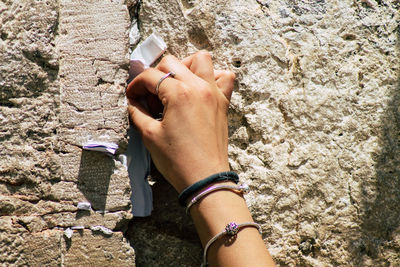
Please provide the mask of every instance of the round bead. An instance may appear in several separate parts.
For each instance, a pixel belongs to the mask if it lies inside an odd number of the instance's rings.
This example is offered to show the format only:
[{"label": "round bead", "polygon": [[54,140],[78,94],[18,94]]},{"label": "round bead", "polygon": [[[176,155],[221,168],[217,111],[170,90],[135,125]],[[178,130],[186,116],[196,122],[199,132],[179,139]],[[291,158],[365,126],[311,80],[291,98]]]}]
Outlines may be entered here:
[{"label": "round bead", "polygon": [[227,234],[233,236],[237,234],[238,232],[238,225],[234,222],[230,222],[232,223],[227,224],[225,228],[226,235]]}]

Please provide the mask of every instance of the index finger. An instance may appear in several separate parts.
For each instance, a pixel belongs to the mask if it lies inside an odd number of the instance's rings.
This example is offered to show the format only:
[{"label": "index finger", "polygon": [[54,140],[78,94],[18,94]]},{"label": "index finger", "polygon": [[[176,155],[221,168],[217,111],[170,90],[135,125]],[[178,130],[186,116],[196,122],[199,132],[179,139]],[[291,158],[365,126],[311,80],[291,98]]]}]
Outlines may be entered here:
[{"label": "index finger", "polygon": [[126,89],[126,96],[129,98],[135,99],[139,97],[144,96],[151,94],[157,95],[156,94],[156,88],[157,84],[160,80],[160,79],[166,74],[161,71],[153,68],[149,68],[134,78],[129,84]]},{"label": "index finger", "polygon": [[[182,82],[176,79],[171,76],[166,77],[165,73],[159,70],[152,68],[150,68],[138,75],[128,86],[126,90],[126,95],[128,99],[135,99],[151,94],[159,96],[157,97],[163,102],[164,106],[172,96],[176,93],[176,89],[182,87]],[[157,95],[156,90],[157,85],[159,85],[158,95]]]}]

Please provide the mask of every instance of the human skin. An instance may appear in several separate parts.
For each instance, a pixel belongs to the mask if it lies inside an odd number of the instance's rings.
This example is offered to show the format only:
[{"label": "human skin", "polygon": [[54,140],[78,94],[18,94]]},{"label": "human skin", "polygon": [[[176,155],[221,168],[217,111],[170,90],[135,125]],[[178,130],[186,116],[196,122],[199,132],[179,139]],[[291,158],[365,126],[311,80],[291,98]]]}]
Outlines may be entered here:
[{"label": "human skin", "polygon": [[[156,167],[179,193],[189,186],[213,174],[224,171],[229,171],[228,154],[228,129],[227,114],[230,100],[234,85],[235,76],[231,71],[214,70],[211,55],[205,51],[201,51],[180,61],[175,56],[165,56],[155,68],[148,69],[136,77],[128,86],[126,91],[129,102],[128,110],[133,123],[142,135],[144,143],[150,152]],[[243,223],[248,222],[253,222],[251,215],[242,196],[230,191],[220,190],[212,193],[203,198],[191,208],[190,213],[194,222],[203,246],[214,236],[222,231],[229,222]],[[218,240],[208,249],[208,261],[211,266],[274,266],[273,261],[263,241],[256,228],[252,227],[246,227],[241,229],[234,240],[230,243],[226,237]],[[164,107],[164,112],[162,120],[155,120],[150,113],[140,104],[138,99],[143,97],[151,99],[156,95],[155,89],[159,80],[168,72],[175,72],[175,77],[167,77],[159,87],[158,98]]]}]

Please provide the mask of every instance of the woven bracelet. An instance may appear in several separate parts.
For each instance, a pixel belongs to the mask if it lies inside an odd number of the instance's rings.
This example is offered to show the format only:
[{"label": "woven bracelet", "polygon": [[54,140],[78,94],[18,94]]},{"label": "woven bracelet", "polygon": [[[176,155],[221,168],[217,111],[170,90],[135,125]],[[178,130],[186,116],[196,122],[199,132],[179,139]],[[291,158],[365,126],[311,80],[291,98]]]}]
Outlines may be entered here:
[{"label": "woven bracelet", "polygon": [[227,172],[223,172],[212,175],[206,178],[195,183],[184,190],[180,193],[178,198],[180,205],[185,206],[186,206],[187,200],[189,197],[198,191],[211,184],[216,182],[225,181],[231,181],[237,184],[239,182],[239,178],[237,174],[235,172],[229,171]]}]

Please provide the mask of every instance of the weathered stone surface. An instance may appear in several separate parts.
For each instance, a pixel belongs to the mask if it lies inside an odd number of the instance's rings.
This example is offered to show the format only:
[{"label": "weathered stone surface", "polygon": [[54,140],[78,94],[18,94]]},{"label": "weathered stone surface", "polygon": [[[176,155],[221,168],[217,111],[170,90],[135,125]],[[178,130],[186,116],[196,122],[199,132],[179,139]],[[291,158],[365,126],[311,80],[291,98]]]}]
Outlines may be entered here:
[{"label": "weathered stone surface", "polygon": [[21,254],[21,258],[27,262],[23,265],[34,266],[59,266],[63,264],[63,258],[61,248],[62,231],[52,230],[48,230],[40,233],[26,235],[23,242],[22,246],[24,249]]},{"label": "weathered stone surface", "polygon": [[[140,29],[143,38],[156,31],[167,41],[170,53],[182,58],[199,49],[210,49],[217,67],[233,69],[237,76],[238,85],[233,96],[230,114],[230,161],[232,169],[240,173],[241,178],[253,190],[246,197],[255,219],[264,229],[264,239],[278,265],[321,266],[371,266],[388,264],[394,266],[400,264],[400,245],[399,241],[400,217],[397,207],[400,203],[399,136],[400,129],[399,112],[399,13],[400,5],[398,1],[246,1],[239,0],[223,1],[170,1],[144,0],[140,9]],[[173,261],[183,248],[191,245],[182,237],[182,245],[170,246],[163,262]],[[142,238],[152,235],[154,240],[167,239],[168,235],[155,227],[153,231],[142,233]],[[153,260],[143,257],[143,265],[153,265]],[[166,218],[162,217],[151,223],[155,226]],[[198,262],[187,258],[187,265],[194,265]],[[202,248],[198,247],[195,254]]]},{"label": "weathered stone surface", "polygon": [[[82,151],[82,145],[89,140],[114,142],[120,145],[119,153],[123,152],[126,142],[127,117],[125,108],[124,85],[127,74],[128,28],[130,23],[128,10],[123,1],[1,1],[0,6],[0,219],[0,266],[77,266],[83,264],[105,266],[132,266],[134,262],[134,252],[122,235],[131,217],[130,208],[130,187],[126,169],[118,159],[96,152]],[[64,230],[76,226],[85,227],[80,236],[77,231],[71,241],[64,240]],[[103,226],[113,231],[110,238],[89,230],[92,226]],[[76,205],[82,201],[90,201],[93,211],[78,211]]]},{"label": "weathered stone surface", "polygon": [[134,253],[128,242],[123,236],[121,232],[114,233],[112,236],[104,236],[101,234],[94,234],[89,230],[84,230],[82,231],[75,231],[71,239],[63,238],[62,245],[63,257],[63,264],[66,266],[135,266]]},{"label": "weathered stone surface", "polygon": [[0,234],[0,248],[2,263],[6,266],[82,266],[86,265],[91,266],[135,266],[134,253],[128,242],[123,236],[121,232],[115,232],[110,236],[106,236],[84,229],[86,230],[75,230],[71,238],[66,238],[63,230],[47,230],[39,233],[15,235],[8,235]]},{"label": "weathered stone surface", "polygon": [[26,233],[17,235],[11,235],[7,233],[0,233],[0,241],[1,263],[5,266],[60,266],[62,262],[61,249],[61,243],[62,231],[56,230],[49,230],[38,233],[30,234]]},{"label": "weathered stone surface", "polygon": [[[364,1],[240,0],[177,1],[141,0],[138,26],[143,39],[156,30],[170,46],[168,52],[182,58],[200,49],[210,49],[217,68],[231,68],[237,75],[237,85],[230,111],[230,165],[253,190],[246,197],[255,219],[264,229],[263,237],[278,266],[363,266],[400,265],[400,141],[399,0]],[[126,171],[118,160],[99,153],[82,151],[81,147],[88,139],[119,143],[122,152],[126,145],[127,118],[123,93],[127,73],[128,13],[136,19],[137,1],[5,0],[0,3],[0,265],[19,266],[135,265],[133,251],[121,234],[130,217],[129,184]],[[193,226],[176,202],[176,193],[165,183],[157,182],[154,187],[154,214],[151,218],[133,220],[127,235],[137,251],[138,266],[198,266],[202,251]],[[111,237],[88,230],[98,224],[113,230]],[[81,201],[90,201],[95,211],[77,211],[76,204]],[[64,229],[83,225],[84,230],[75,230],[71,240],[64,237]]]},{"label": "weathered stone surface", "polygon": [[178,195],[176,191],[164,180],[159,180],[153,187],[154,205],[154,209],[150,217],[140,218],[134,218],[129,225],[129,228],[126,234],[135,250],[136,262],[138,266],[200,266],[202,255],[201,245],[193,224],[190,218],[178,203],[177,199]]},{"label": "weathered stone surface", "polygon": [[49,185],[50,181],[59,179],[60,175],[58,168],[57,157],[53,154],[53,149],[57,142],[55,133],[58,125],[57,113],[58,107],[58,83],[56,79],[59,67],[56,53],[54,47],[54,38],[58,22],[57,17],[57,5],[52,1],[37,2],[33,1],[8,1],[0,5],[0,20],[1,25],[0,56],[0,123],[1,127],[0,140],[0,194],[7,196],[12,195],[17,197],[35,200],[44,195],[42,189]]}]

